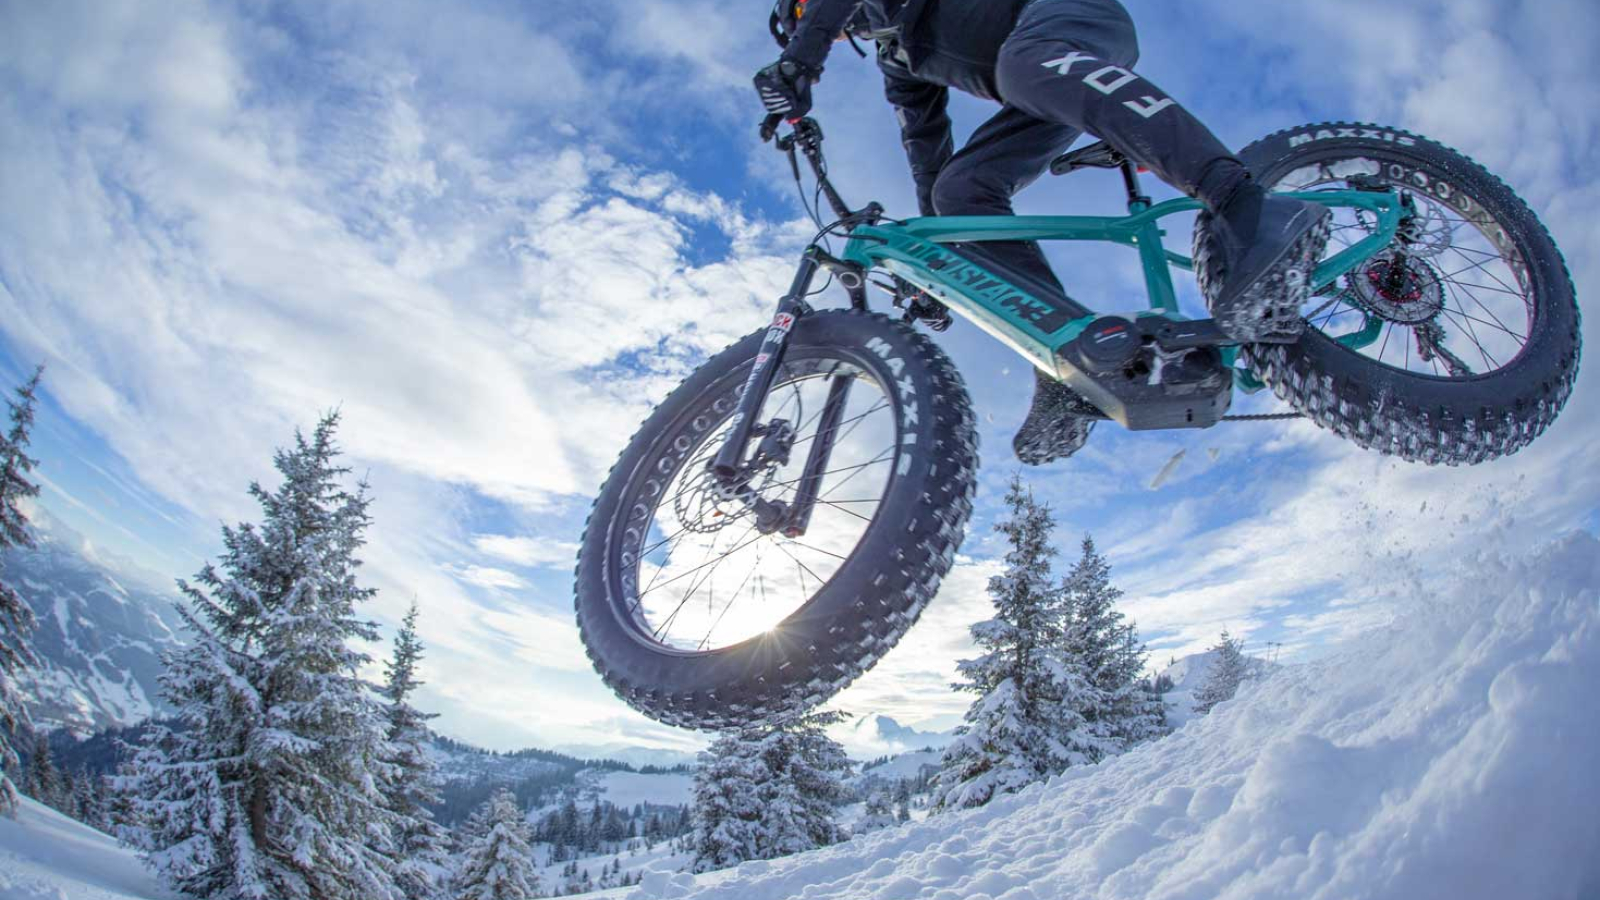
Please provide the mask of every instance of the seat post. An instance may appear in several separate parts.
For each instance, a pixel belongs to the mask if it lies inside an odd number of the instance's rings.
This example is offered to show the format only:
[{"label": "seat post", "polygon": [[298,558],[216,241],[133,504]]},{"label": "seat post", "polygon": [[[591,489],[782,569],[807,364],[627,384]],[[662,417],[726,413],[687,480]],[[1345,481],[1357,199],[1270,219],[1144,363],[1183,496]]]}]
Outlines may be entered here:
[{"label": "seat post", "polygon": [[1139,213],[1150,208],[1150,200],[1139,188],[1139,168],[1134,165],[1133,160],[1124,159],[1122,163],[1122,186],[1128,188],[1128,212],[1133,213]]},{"label": "seat post", "polygon": [[1129,210],[1133,213],[1143,212],[1152,206],[1151,198],[1142,193],[1138,173],[1138,167],[1130,160],[1124,159],[1120,166],[1128,198]]}]

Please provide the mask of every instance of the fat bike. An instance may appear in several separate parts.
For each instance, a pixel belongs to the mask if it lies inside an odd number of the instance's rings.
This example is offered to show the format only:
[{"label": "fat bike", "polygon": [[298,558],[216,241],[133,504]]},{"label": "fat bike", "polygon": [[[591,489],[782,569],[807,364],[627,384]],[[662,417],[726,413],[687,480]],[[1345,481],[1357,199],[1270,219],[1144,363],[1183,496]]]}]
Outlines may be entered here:
[{"label": "fat bike", "polygon": [[[1233,344],[1212,321],[1181,316],[1171,270],[1194,270],[1195,261],[1163,247],[1162,219],[1201,208],[1189,198],[1154,203],[1141,192],[1137,168],[1103,142],[1065,153],[1050,166],[1056,175],[1094,167],[1122,172],[1128,215],[888,218],[876,202],[853,210],[830,183],[818,124],[803,118],[777,140],[799,179],[803,157],[835,218],[802,253],[793,281],[768,324],[709,359],[653,411],[621,454],[593,505],[576,570],[576,615],[588,653],[604,680],[631,706],[666,724],[711,729],[738,727],[803,711],[834,695],[883,656],[916,620],[950,568],[972,506],[978,457],[973,413],[960,375],[919,324],[941,330],[953,314],[966,319],[1092,403],[1099,414],[1132,430],[1212,427],[1226,418],[1234,393],[1270,389],[1296,414],[1372,450],[1425,464],[1475,464],[1517,452],[1549,427],[1572,390],[1580,353],[1579,316],[1568,271],[1548,232],[1509,187],[1474,161],[1434,141],[1402,130],[1355,123],[1327,123],[1288,129],[1248,145],[1240,155],[1262,184],[1332,209],[1331,239],[1312,275],[1303,335],[1294,343]],[[959,248],[1000,240],[1099,241],[1133,249],[1143,269],[1148,308],[1100,313],[985,268]],[[813,280],[824,271],[844,288],[848,308],[813,308]],[[898,315],[869,309],[868,288],[888,291]],[[839,256],[823,249],[827,234],[845,239]]]}]

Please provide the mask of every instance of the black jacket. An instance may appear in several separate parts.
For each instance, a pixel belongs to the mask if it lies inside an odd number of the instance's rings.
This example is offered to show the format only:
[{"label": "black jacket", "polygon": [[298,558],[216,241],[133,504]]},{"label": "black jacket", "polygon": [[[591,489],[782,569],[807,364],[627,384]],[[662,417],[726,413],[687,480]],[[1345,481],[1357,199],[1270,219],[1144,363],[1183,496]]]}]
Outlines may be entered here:
[{"label": "black jacket", "polygon": [[985,99],[1000,100],[995,78],[995,64],[1001,44],[1010,33],[1026,0],[808,0],[799,29],[783,55],[820,69],[834,40],[863,8],[865,24],[856,35],[877,41],[879,66],[884,75],[886,96],[896,110],[923,214],[933,214],[930,200],[933,181],[954,152],[947,112],[948,89],[952,87]]}]

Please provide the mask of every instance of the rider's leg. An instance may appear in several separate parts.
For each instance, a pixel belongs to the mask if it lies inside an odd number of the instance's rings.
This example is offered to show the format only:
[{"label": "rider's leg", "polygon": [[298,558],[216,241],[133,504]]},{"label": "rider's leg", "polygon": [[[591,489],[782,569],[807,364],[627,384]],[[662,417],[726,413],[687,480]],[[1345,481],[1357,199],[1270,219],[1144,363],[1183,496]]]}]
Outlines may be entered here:
[{"label": "rider's leg", "polygon": [[1099,136],[1174,187],[1204,202],[1196,253],[1201,285],[1220,325],[1238,339],[1290,338],[1299,332],[1298,308],[1306,293],[1305,276],[1326,242],[1328,216],[1324,206],[1265,196],[1240,162],[1202,123],[1160,89],[1130,70],[1138,58],[1134,26],[1118,0],[1035,0],[1024,9],[999,55],[996,80],[1006,103],[1038,118],[1061,122]]},{"label": "rider's leg", "polygon": [[[1011,196],[1043,174],[1050,160],[1068,147],[1082,133],[1076,128],[1035,118],[1008,106],[983,124],[943,168],[933,190],[933,204],[938,215],[1011,215]],[[1053,378],[1035,370],[1034,396],[1030,410],[1013,441],[1014,451],[1022,462],[1035,466],[1071,455],[1082,448],[1101,413],[1076,393]],[[953,249],[998,274],[1011,278],[1015,284],[1047,303],[1066,296],[1037,242],[1007,241],[955,245]]]},{"label": "rider's leg", "polygon": [[[932,202],[938,216],[1012,215],[1011,197],[1043,174],[1051,159],[1068,148],[1082,132],[1070,126],[1035,118],[1011,107],[1006,107],[978,127],[962,148],[943,166],[933,188]],[[1066,296],[1037,242],[1007,241],[955,245],[957,251],[999,274],[1016,276],[1017,286],[1051,304]]]}]

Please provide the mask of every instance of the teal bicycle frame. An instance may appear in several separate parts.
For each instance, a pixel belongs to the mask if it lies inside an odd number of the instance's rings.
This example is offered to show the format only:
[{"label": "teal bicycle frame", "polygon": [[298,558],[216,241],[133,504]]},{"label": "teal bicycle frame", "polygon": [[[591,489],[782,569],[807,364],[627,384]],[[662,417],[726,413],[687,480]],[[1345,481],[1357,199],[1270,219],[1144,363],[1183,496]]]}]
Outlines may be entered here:
[{"label": "teal bicycle frame", "polygon": [[[1039,312],[1050,306],[999,276],[939,246],[947,243],[1019,240],[1106,242],[1131,247],[1139,254],[1149,301],[1148,309],[1114,313],[1130,317],[1158,316],[1182,322],[1170,269],[1193,270],[1192,259],[1163,248],[1162,218],[1204,208],[1198,201],[1182,197],[1153,205],[1141,198],[1131,200],[1127,216],[1006,216],[928,217],[856,226],[841,258],[866,269],[881,268],[920,288],[1007,345],[1052,377],[1066,379],[1060,350],[1103,314],[1092,310],[1061,325],[1042,329]],[[1385,248],[1395,239],[1404,210],[1394,193],[1346,190],[1286,194],[1332,207],[1348,207],[1369,211],[1378,220],[1372,233],[1320,264],[1313,275],[1313,293],[1325,292],[1340,278]],[[1362,347],[1376,338],[1382,320],[1372,319],[1361,330],[1337,338],[1350,347]],[[1261,386],[1247,373],[1238,373],[1239,386],[1249,389]],[[1231,366],[1238,347],[1222,347],[1225,361]]]},{"label": "teal bicycle frame", "polygon": [[[804,534],[849,388],[848,378],[833,382],[791,506],[760,498],[748,483],[746,449],[753,436],[781,445],[788,423],[755,421],[784,353],[793,323],[811,311],[807,301],[813,276],[824,266],[837,274],[856,308],[866,309],[865,274],[876,267],[900,277],[1006,344],[1047,374],[1074,387],[1100,409],[1129,428],[1206,427],[1218,420],[1235,388],[1259,389],[1261,383],[1235,366],[1237,350],[1209,319],[1184,326],[1170,269],[1193,269],[1193,260],[1163,248],[1162,218],[1203,208],[1197,200],[1179,199],[1154,204],[1139,191],[1136,168],[1120,156],[1109,166],[1097,161],[1085,165],[1122,168],[1129,199],[1128,216],[1047,216],[926,217],[899,221],[885,219],[877,203],[853,212],[829,182],[820,148],[822,133],[813,120],[798,119],[791,134],[777,140],[800,181],[796,152],[804,152],[822,193],[849,233],[842,258],[833,258],[814,243],[804,253],[790,290],[781,300],[745,382],[728,435],[708,466],[726,493],[749,504],[763,533]],[[942,245],[1016,240],[1109,242],[1134,248],[1140,255],[1149,301],[1148,309],[1120,313],[1121,319],[1143,320],[1135,331],[1159,344],[1158,353],[1214,348],[1231,380],[1214,379],[1204,394],[1149,398],[1115,394],[1095,376],[1079,370],[1064,349],[1105,315],[1063,298],[1042,299]],[[1316,267],[1312,290],[1325,293],[1341,277],[1392,244],[1400,229],[1407,201],[1387,190],[1346,190],[1292,195],[1333,207],[1352,207],[1373,213],[1378,221],[1371,234]],[[1381,321],[1370,319],[1362,330],[1337,338],[1353,348],[1376,337]],[[1149,376],[1148,385],[1160,385],[1158,368]],[[762,136],[773,137],[769,118]]]}]

